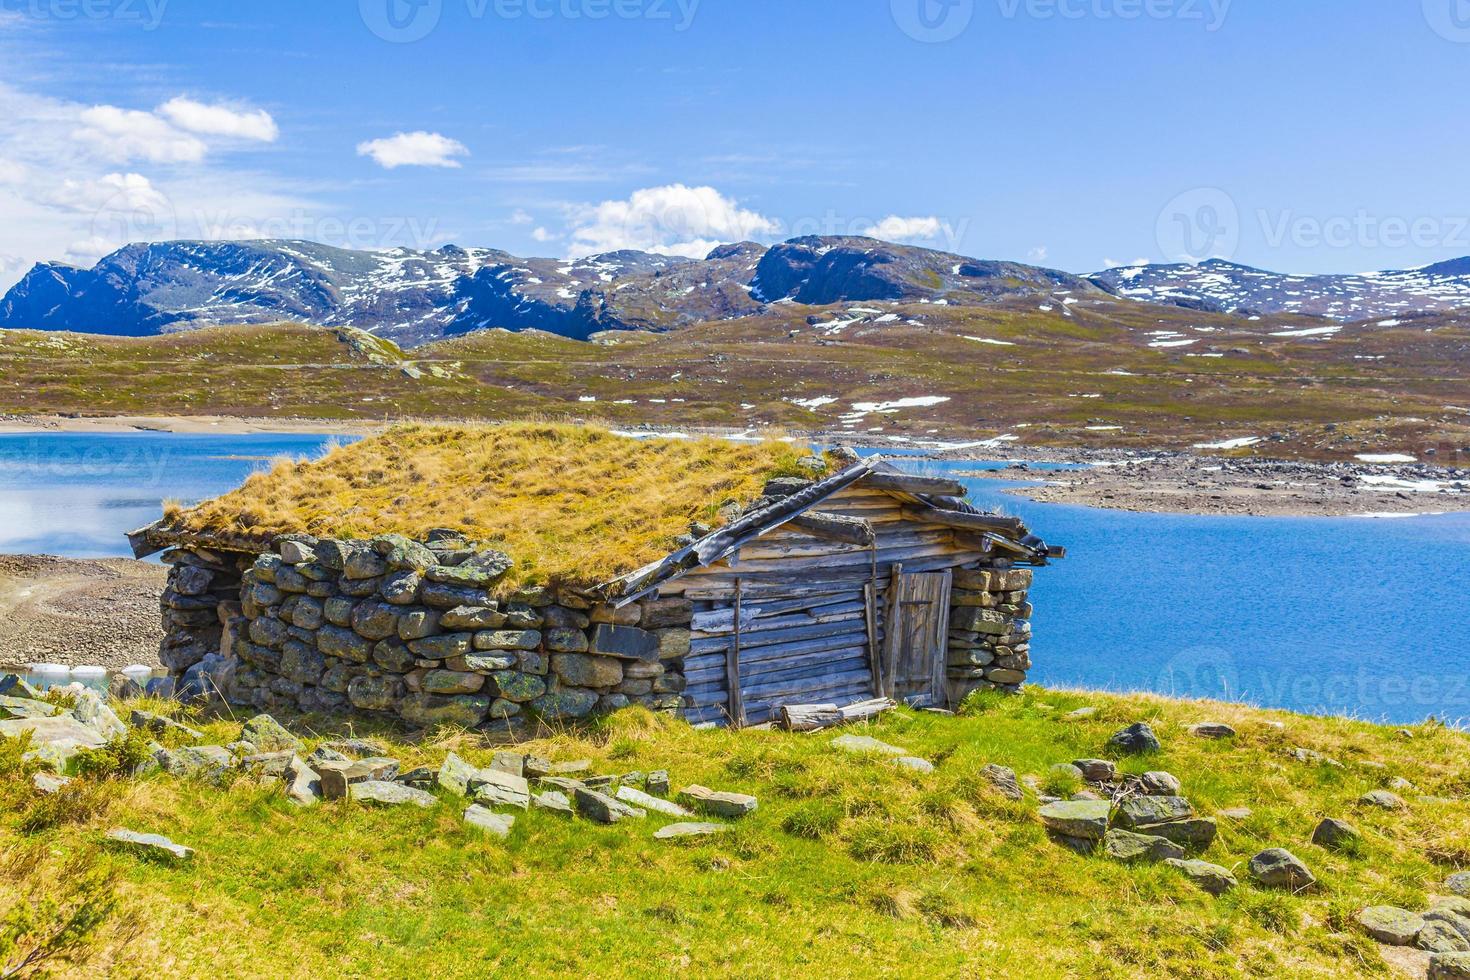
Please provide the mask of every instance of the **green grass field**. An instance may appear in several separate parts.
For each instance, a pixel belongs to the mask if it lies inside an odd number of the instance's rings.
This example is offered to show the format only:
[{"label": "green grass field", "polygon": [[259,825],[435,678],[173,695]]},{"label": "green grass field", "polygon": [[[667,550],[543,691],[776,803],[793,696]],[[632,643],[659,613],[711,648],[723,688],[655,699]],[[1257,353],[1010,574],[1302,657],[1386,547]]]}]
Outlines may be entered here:
[{"label": "green grass field", "polygon": [[[1020,697],[979,696],[957,717],[894,711],[866,731],[936,762],[933,775],[901,770],[881,758],[843,754],[829,746],[833,734],[703,731],[637,711],[528,745],[553,760],[592,759],[598,772],[668,769],[675,789],[691,783],[755,794],[761,807],[727,835],[685,845],[652,840],[659,818],[606,827],[532,810],[503,842],[463,826],[461,800],[445,798],[433,809],[374,810],[346,801],[298,810],[279,792],[242,781],[224,789],[157,774],[139,781],[86,781],[63,803],[37,797],[7,753],[0,849],[0,904],[14,910],[44,895],[59,901],[58,918],[74,907],[83,868],[94,877],[92,910],[108,914],[68,960],[50,964],[57,975],[313,977],[321,976],[660,975],[849,976],[1333,977],[1393,975],[1376,945],[1358,932],[1350,917],[1366,904],[1422,908],[1444,877],[1470,863],[1467,736],[1429,723],[1402,733],[1369,724],[1193,702],[1030,689]],[[1161,754],[1118,759],[1123,771],[1171,770],[1202,815],[1242,805],[1255,811],[1247,820],[1226,820],[1204,859],[1236,870],[1242,884],[1223,898],[1210,898],[1168,867],[1080,856],[1047,839],[1033,795],[1018,803],[998,795],[979,772],[989,762],[1042,778],[1053,764],[1102,755],[1110,733],[1137,719],[1150,721],[1165,746]],[[385,740],[405,765],[438,765],[450,748],[483,765],[493,751],[480,736],[446,730],[415,738],[358,728]],[[1270,846],[1287,847],[1312,866],[1321,887],[1297,896],[1249,884],[1243,862]],[[166,835],[199,851],[190,865],[166,865],[107,849],[102,834],[116,826]],[[1336,853],[1309,843],[1313,827],[1325,815],[1347,818],[1363,832],[1362,846]],[[1355,800],[1399,775],[1416,783],[1407,812],[1366,811]],[[1239,736],[1216,743],[1187,734],[1187,725],[1207,719],[1229,722]],[[238,738],[240,719],[196,719],[215,743]],[[282,719],[314,740],[345,731],[321,718]],[[1341,760],[1343,767],[1299,762],[1289,753],[1300,745]],[[1063,713],[1086,704],[1101,709],[1087,721],[1064,721]]]}]

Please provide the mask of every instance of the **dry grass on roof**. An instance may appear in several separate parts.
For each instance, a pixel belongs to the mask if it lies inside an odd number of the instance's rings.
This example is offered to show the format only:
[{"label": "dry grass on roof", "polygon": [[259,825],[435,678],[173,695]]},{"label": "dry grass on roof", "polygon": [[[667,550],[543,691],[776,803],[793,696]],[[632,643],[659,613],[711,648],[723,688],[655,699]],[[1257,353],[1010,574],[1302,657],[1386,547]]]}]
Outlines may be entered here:
[{"label": "dry grass on roof", "polygon": [[186,511],[170,511],[167,520],[178,531],[266,540],[279,533],[305,532],[320,536],[366,538],[391,531],[421,537],[433,528],[454,528],[479,544],[504,550],[517,562],[506,583],[592,584],[609,580],[666,555],[694,521],[715,523],[722,504],[757,499],[768,478],[802,472],[797,464],[807,447],[778,441],[739,443],[714,438],[633,440],[595,427],[532,422],[476,427],[409,425],[335,450],[317,461],[279,461],[269,471],[252,475],[239,489]]}]

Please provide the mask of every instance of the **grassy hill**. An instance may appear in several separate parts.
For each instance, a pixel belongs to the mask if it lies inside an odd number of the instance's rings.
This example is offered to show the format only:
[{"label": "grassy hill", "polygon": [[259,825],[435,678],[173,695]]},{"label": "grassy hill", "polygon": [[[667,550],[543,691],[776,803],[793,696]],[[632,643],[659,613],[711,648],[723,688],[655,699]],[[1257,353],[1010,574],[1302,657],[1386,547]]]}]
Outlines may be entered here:
[{"label": "grassy hill", "polygon": [[[1470,322],[1451,316],[1324,328],[1321,320],[1286,317],[1253,320],[1088,296],[1069,303],[1010,300],[987,306],[953,307],[908,303],[815,307],[777,304],[767,316],[703,323],[664,334],[618,333],[587,343],[536,332],[483,331],[404,352],[367,334],[293,326],[216,328],[156,338],[120,339],[20,331],[0,331],[0,413],[219,414],[282,418],[502,418],[565,414],[626,425],[753,427],[776,426],[897,442],[1015,436],[1030,444],[1183,448],[1248,436],[1275,437],[1251,451],[1277,456],[1344,459],[1361,452],[1457,450],[1470,444],[1470,382],[1461,368],[1470,354]],[[903,399],[927,399],[923,404],[887,405]]]},{"label": "grassy hill", "polygon": [[[663,818],[604,826],[540,810],[520,814],[507,841],[464,825],[464,800],[443,795],[434,808],[373,809],[347,800],[297,809],[274,788],[241,778],[224,787],[159,774],[137,780],[80,779],[59,797],[34,794],[13,747],[0,752],[0,908],[9,933],[29,901],[43,925],[78,909],[100,920],[56,970],[69,975],[254,976],[552,975],[595,970],[613,975],[917,975],[1291,977],[1394,976],[1389,960],[1423,968],[1424,955],[1375,945],[1352,920],[1370,904],[1423,909],[1448,875],[1470,864],[1467,736],[1432,723],[1403,730],[1219,704],[1030,689],[1018,697],[980,696],[956,717],[899,710],[864,731],[936,763],[932,774],[903,770],[882,757],[839,752],[826,734],[702,731],[636,711],[519,747],[557,761],[588,759],[597,774],[668,769],[675,789],[692,783],[756,795],[761,806],[727,834],[683,844],[652,839]],[[1122,772],[1171,771],[1200,815],[1218,815],[1221,832],[1201,858],[1236,871],[1240,885],[1213,898],[1169,866],[1081,856],[1049,839],[1038,816],[1037,789],[1009,800],[981,772],[988,763],[1009,766],[1044,792],[1069,793],[1079,786],[1051,766],[1108,755],[1109,735],[1136,720],[1149,720],[1164,746],[1157,754],[1115,757]],[[404,767],[440,764],[450,749],[483,766],[493,752],[480,736],[447,730],[409,737],[359,724],[353,733],[379,738]],[[1289,848],[1317,874],[1317,888],[1296,894],[1251,883],[1244,862],[1268,846]],[[106,847],[103,834],[113,826],[160,833],[199,852],[190,864],[166,864]],[[1361,830],[1361,839],[1335,851],[1309,842],[1323,817],[1343,817]],[[1356,801],[1400,776],[1413,782],[1406,809],[1387,812]],[[328,718],[283,719],[312,743],[347,731]],[[241,718],[191,718],[214,744],[239,738]],[[1189,734],[1190,724],[1228,722],[1239,734],[1217,742]]]}]

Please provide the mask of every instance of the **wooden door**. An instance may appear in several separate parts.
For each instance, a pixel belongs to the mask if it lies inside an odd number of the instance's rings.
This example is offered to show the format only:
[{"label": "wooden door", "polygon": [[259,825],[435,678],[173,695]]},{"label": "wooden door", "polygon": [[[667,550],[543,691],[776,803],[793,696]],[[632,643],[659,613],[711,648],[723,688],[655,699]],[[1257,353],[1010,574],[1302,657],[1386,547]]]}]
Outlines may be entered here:
[{"label": "wooden door", "polygon": [[885,693],[897,700],[924,705],[942,703],[944,683],[952,573],[948,570],[935,573],[904,573],[896,569],[890,591],[885,638]]}]

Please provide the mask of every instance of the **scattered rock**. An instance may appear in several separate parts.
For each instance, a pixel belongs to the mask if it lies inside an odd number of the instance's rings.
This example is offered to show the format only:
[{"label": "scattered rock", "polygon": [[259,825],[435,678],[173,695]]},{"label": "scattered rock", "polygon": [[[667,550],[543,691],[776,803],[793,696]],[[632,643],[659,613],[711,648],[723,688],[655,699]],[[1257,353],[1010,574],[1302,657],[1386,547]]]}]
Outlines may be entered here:
[{"label": "scattered rock", "polygon": [[845,734],[832,739],[830,744],[834,747],[844,751],[856,753],[875,753],[898,757],[909,755],[906,750],[888,744],[868,736]]},{"label": "scattered rock", "polygon": [[1470,897],[1470,872],[1461,872],[1452,875],[1446,879],[1445,887],[1451,894],[1462,897]]},{"label": "scattered rock", "polygon": [[1298,891],[1313,887],[1316,883],[1315,877],[1304,862],[1288,851],[1278,848],[1263,850],[1249,861],[1250,875],[1266,888],[1282,888]]},{"label": "scattered rock", "polygon": [[617,799],[635,807],[656,812],[675,817],[688,817],[693,815],[689,811],[675,803],[656,797],[626,785],[622,785],[617,790],[615,795]]},{"label": "scattered rock", "polygon": [[1166,859],[1165,864],[1181,871],[1190,881],[1203,890],[1212,895],[1220,895],[1235,887],[1238,883],[1236,878],[1229,870],[1214,864],[1199,860]]},{"label": "scattered rock", "polygon": [[38,772],[33,774],[32,780],[33,786],[37,791],[45,795],[53,795],[71,782],[70,778],[43,772]]},{"label": "scattered rock", "polygon": [[1116,775],[1116,766],[1112,761],[1093,759],[1076,760],[1072,764],[1080,773],[1083,779],[1091,783],[1111,782]]},{"label": "scattered rock", "polygon": [[1217,823],[1211,818],[1194,818],[1165,823],[1143,825],[1133,828],[1139,833],[1163,837],[1184,847],[1200,850],[1207,849],[1212,843],[1218,832]]},{"label": "scattered rock", "polygon": [[109,740],[126,735],[127,727],[110,707],[106,705],[101,696],[90,690],[83,690],[77,694],[75,704],[71,713],[76,720],[99,733],[104,740]]},{"label": "scattered rock", "polygon": [[1151,727],[1146,723],[1140,722],[1129,726],[1114,734],[1108,741],[1108,746],[1124,753],[1139,754],[1160,751],[1162,747]]},{"label": "scattered rock", "polygon": [[307,806],[317,803],[322,797],[322,788],[319,775],[298,757],[293,755],[282,776],[286,787],[286,796],[292,802],[301,806]]},{"label": "scattered rock", "polygon": [[688,822],[668,825],[656,831],[653,835],[655,839],[664,840],[706,836],[724,833],[730,829],[729,825],[714,823],[706,823]]},{"label": "scattered rock", "polygon": [[1090,840],[1102,840],[1107,830],[1112,805],[1107,801],[1056,801],[1042,806],[1038,813],[1046,827],[1054,833],[1062,836]]},{"label": "scattered rock", "polygon": [[1146,825],[1161,824],[1190,819],[1194,813],[1192,805],[1185,798],[1174,796],[1133,796],[1123,799],[1119,805],[1115,820],[1118,825],[1126,829],[1135,829]]},{"label": "scattered rock", "polygon": [[0,717],[18,719],[54,717],[62,713],[62,709],[46,702],[38,700],[0,695]]},{"label": "scattered rock", "polygon": [[666,797],[670,790],[670,779],[667,770],[656,770],[649,773],[645,783],[646,792],[656,796]]},{"label": "scattered rock", "polygon": [[349,790],[349,797],[355,801],[379,805],[394,806],[410,804],[423,808],[432,807],[438,800],[433,794],[396,782],[368,781],[352,785]]},{"label": "scattered rock", "polygon": [[504,839],[509,836],[515,820],[513,815],[497,813],[477,804],[472,804],[464,812],[463,817],[464,823]]},{"label": "scattered rock", "polygon": [[155,753],[155,758],[166,772],[179,777],[206,780],[221,786],[227,782],[235,766],[235,756],[223,746],[206,745],[186,747],[171,751],[163,750]]},{"label": "scattered rock", "polygon": [[1470,980],[1470,953],[1462,952],[1450,952],[1431,956],[1426,980]]},{"label": "scattered rock", "polygon": [[692,785],[681,790],[677,798],[681,804],[694,811],[729,818],[737,818],[745,816],[757,809],[758,801],[754,796],[727,792],[717,792],[699,785]]},{"label": "scattered rock", "polygon": [[893,763],[899,767],[922,773],[931,773],[935,771],[934,765],[925,759],[911,756],[904,756],[893,759]]},{"label": "scattered rock", "polygon": [[1184,848],[1162,837],[1138,834],[1114,828],[1107,831],[1103,838],[1103,848],[1107,856],[1126,863],[1138,861],[1159,861],[1184,858],[1187,854]]},{"label": "scattered rock", "polygon": [[370,781],[391,781],[397,778],[399,767],[398,761],[390,758],[370,758],[356,761],[334,761],[321,763],[317,766],[323,798],[331,800],[346,798],[351,786]]},{"label": "scattered rock", "polygon": [[1406,802],[1399,796],[1386,790],[1376,790],[1363,795],[1358,801],[1360,805],[1371,806],[1386,810],[1399,810],[1408,808]]},{"label": "scattered rock", "polygon": [[353,758],[370,757],[382,757],[387,755],[387,748],[377,741],[354,738],[329,741],[324,743],[324,747]]},{"label": "scattered rock", "polygon": [[1061,720],[1066,721],[1082,721],[1090,719],[1098,714],[1099,709],[1094,706],[1084,706],[1071,711],[1061,716]]},{"label": "scattered rock", "polygon": [[1237,733],[1235,729],[1226,724],[1218,722],[1204,722],[1192,726],[1188,729],[1191,734],[1201,738],[1212,739],[1224,739],[1236,737]]},{"label": "scattered rock", "polygon": [[579,787],[574,792],[577,812],[586,818],[598,823],[609,824],[617,823],[626,818],[640,819],[646,817],[646,811],[629,806],[610,796],[586,787]]},{"label": "scattered rock", "polygon": [[529,782],[521,776],[494,769],[481,770],[469,780],[469,790],[475,801],[481,804],[494,807],[513,807],[525,810],[530,806],[530,789]]},{"label": "scattered rock", "polygon": [[992,764],[988,764],[981,769],[980,774],[986,780],[1002,795],[1009,799],[1020,800],[1024,798],[1024,793],[1018,781],[1016,773],[1009,768]]},{"label": "scattered rock", "polygon": [[1140,786],[1143,792],[1153,796],[1165,796],[1178,797],[1182,792],[1182,783],[1178,778],[1167,772],[1161,771],[1145,772],[1140,779]]},{"label": "scattered rock", "polygon": [[1218,811],[1217,816],[1226,819],[1234,821],[1242,821],[1250,818],[1253,814],[1253,810],[1248,807],[1233,807]]},{"label": "scattered rock", "polygon": [[1360,839],[1361,835],[1357,829],[1347,822],[1333,818],[1326,818],[1321,821],[1314,831],[1312,838],[1313,843],[1328,849],[1339,849],[1344,845]]},{"label": "scattered rock", "polygon": [[1426,923],[1421,916],[1400,908],[1387,906],[1377,906],[1363,909],[1356,917],[1359,924],[1370,937],[1382,944],[1396,946],[1412,946]]},{"label": "scattered rock", "polygon": [[1470,953],[1470,943],[1453,922],[1446,921],[1445,917],[1438,916],[1432,911],[1423,916],[1424,924],[1416,939],[1416,944],[1420,949],[1433,953]]},{"label": "scattered rock", "polygon": [[573,814],[574,810],[568,797],[562,792],[555,790],[550,790],[532,796],[532,805],[538,809],[545,810],[561,814],[569,815]]},{"label": "scattered rock", "polygon": [[205,737],[201,732],[167,717],[150,712],[134,709],[130,714],[129,721],[134,727],[147,731],[156,736],[162,736],[169,733],[175,733],[194,741],[203,741]]},{"label": "scattered rock", "polygon": [[1080,782],[1084,781],[1082,769],[1070,763],[1058,763],[1049,767],[1048,771],[1050,778],[1059,784]]},{"label": "scattered rock", "polygon": [[171,861],[184,862],[191,861],[195,854],[193,849],[176,843],[161,835],[140,833],[122,828],[118,828],[109,831],[106,836],[108,840],[141,854]]},{"label": "scattered rock", "polygon": [[313,751],[306,760],[309,765],[316,767],[324,763],[341,763],[346,764],[352,761],[346,755],[328,747],[322,746]]},{"label": "scattered rock", "polygon": [[459,757],[456,753],[450,751],[439,770],[437,780],[440,787],[461,796],[468,796],[470,791],[470,781],[479,775],[480,770]]},{"label": "scattered rock", "polygon": [[1335,768],[1344,768],[1341,762],[1317,751],[1301,747],[1297,747],[1292,750],[1291,754],[1297,761],[1310,764],[1326,765]]},{"label": "scattered rock", "polygon": [[291,751],[299,751],[302,746],[300,741],[268,714],[261,714],[250,719],[243,725],[241,738],[254,744],[260,752]]}]

